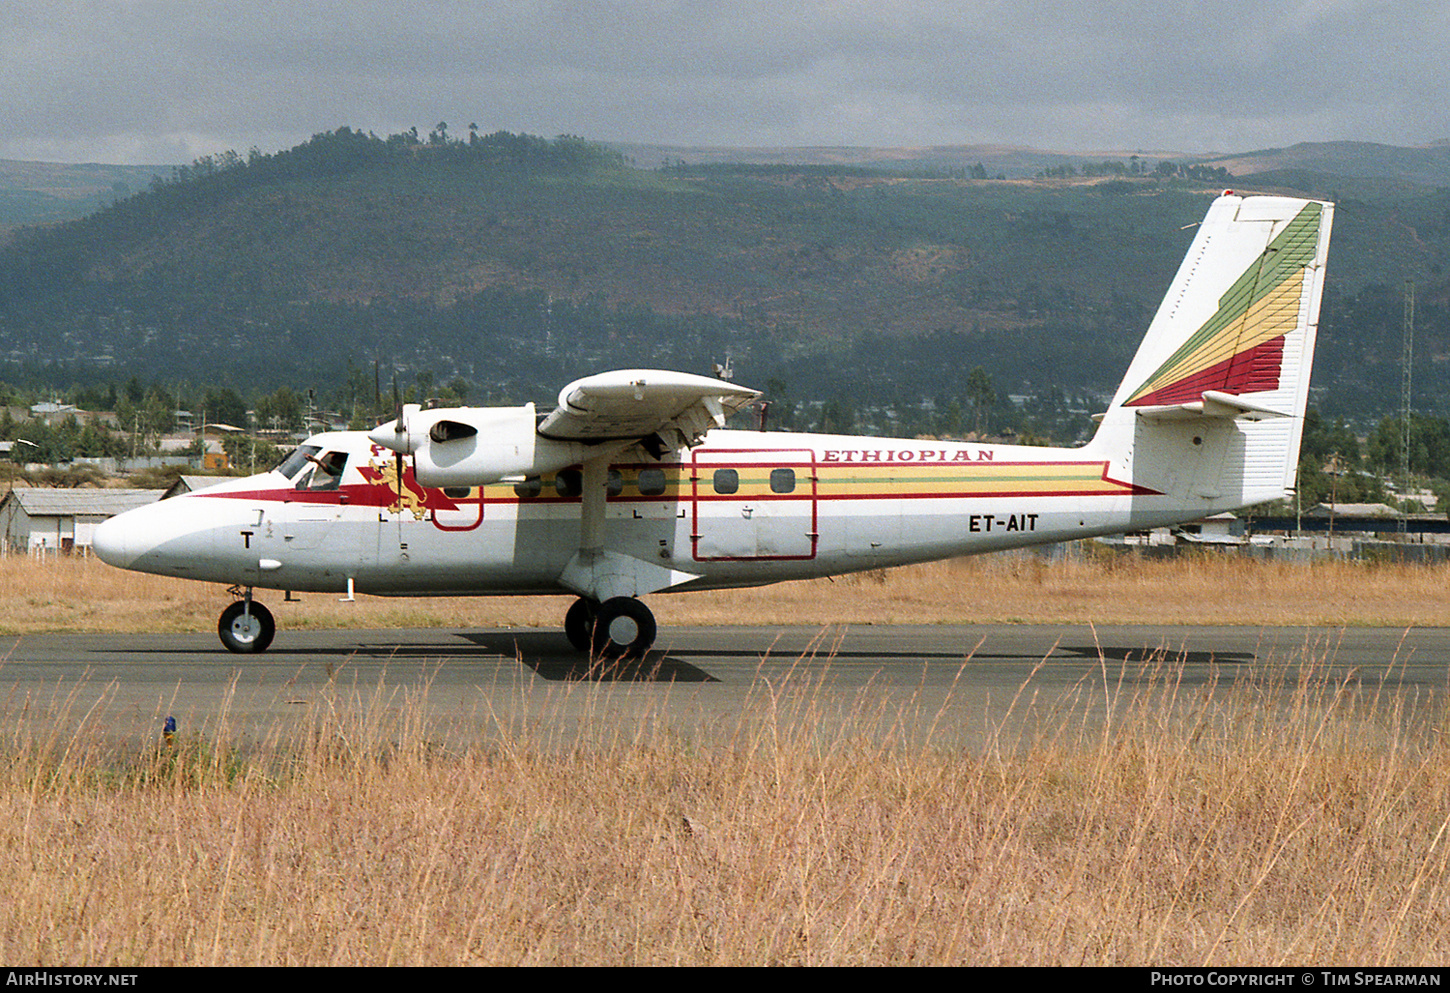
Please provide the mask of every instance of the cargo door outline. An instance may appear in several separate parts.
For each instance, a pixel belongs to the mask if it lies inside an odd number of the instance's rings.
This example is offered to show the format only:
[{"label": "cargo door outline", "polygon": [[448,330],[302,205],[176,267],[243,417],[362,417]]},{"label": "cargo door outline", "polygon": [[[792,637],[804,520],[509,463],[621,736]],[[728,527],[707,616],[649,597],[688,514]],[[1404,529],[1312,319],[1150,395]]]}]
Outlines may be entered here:
[{"label": "cargo door outline", "polygon": [[[782,561],[815,559],[818,545],[817,483],[815,453],[809,449],[696,450],[692,467],[692,556],[695,561]],[[735,473],[735,492],[716,492],[716,470]],[[780,492],[787,480],[794,480],[789,492]]]},{"label": "cargo door outline", "polygon": [[[441,495],[455,506],[451,508],[434,506],[430,508],[429,513],[433,525],[442,532],[465,532],[475,530],[483,523],[485,514],[485,500],[483,487],[472,487],[444,488]],[[466,490],[462,495],[457,490]]]}]

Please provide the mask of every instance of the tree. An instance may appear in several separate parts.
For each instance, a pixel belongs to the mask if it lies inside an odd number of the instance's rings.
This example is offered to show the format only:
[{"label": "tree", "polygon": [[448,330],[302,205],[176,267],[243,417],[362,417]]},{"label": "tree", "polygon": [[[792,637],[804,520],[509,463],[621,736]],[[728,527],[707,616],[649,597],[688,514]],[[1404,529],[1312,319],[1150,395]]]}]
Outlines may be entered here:
[{"label": "tree", "polygon": [[822,408],[818,431],[822,433],[844,434],[852,432],[855,427],[855,414],[850,403],[834,397],[826,401]]},{"label": "tree", "polygon": [[460,377],[456,377],[442,388],[439,398],[447,405],[466,405],[471,387],[469,383]]},{"label": "tree", "polygon": [[769,405],[767,417],[767,427],[782,430],[794,430],[796,426],[794,404],[789,400],[787,383],[779,377],[769,377],[766,382],[765,398]]},{"label": "tree", "polygon": [[246,405],[240,396],[231,388],[207,389],[202,402],[203,414],[206,422],[226,424],[236,427],[244,427],[247,422]]},{"label": "tree", "polygon": [[957,438],[961,436],[964,429],[964,414],[960,401],[954,397],[943,402],[938,401],[937,406],[936,433],[943,437],[950,438]]},{"label": "tree", "polygon": [[974,417],[974,430],[979,435],[989,428],[989,411],[996,401],[996,394],[990,375],[979,365],[969,373],[966,385],[967,398],[972,405]]},{"label": "tree", "polygon": [[282,449],[268,441],[241,434],[228,434],[220,441],[232,467],[250,472],[261,471],[279,464],[283,454]]},{"label": "tree", "polygon": [[1378,477],[1364,470],[1359,443],[1353,431],[1341,419],[1328,424],[1313,406],[1306,413],[1300,452],[1298,483],[1298,495],[1301,506],[1306,507],[1332,500],[1339,503],[1381,502],[1384,498],[1384,488]]},{"label": "tree", "polygon": [[289,386],[282,386],[272,394],[263,398],[257,402],[255,410],[258,426],[264,430],[285,431],[301,430],[303,421],[301,402],[296,393]]}]

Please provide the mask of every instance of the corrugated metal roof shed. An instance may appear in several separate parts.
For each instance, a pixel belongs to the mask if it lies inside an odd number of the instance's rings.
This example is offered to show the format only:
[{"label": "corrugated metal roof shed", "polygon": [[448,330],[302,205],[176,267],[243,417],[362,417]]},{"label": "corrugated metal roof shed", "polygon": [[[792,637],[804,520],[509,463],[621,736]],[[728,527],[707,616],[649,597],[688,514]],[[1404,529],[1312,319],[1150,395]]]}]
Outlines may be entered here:
[{"label": "corrugated metal roof shed", "polygon": [[98,489],[16,488],[0,498],[0,550],[20,550],[33,551],[44,549],[66,551],[90,546],[96,529],[102,522],[122,512],[156,502],[162,491],[153,489]]},{"label": "corrugated metal roof shed", "polygon": [[237,477],[184,474],[178,477],[177,482],[164,491],[164,498],[169,498],[208,488],[230,480]]},{"label": "corrugated metal roof shed", "polygon": [[8,498],[17,500],[24,512],[32,516],[113,516],[128,510],[153,503],[160,499],[163,491],[154,489],[93,489],[15,488]]}]

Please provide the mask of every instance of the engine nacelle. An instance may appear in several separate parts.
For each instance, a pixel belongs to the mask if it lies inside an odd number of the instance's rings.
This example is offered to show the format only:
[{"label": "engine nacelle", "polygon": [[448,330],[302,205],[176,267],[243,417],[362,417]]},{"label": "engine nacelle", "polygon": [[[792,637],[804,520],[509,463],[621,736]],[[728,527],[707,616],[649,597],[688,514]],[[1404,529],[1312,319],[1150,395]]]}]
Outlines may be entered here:
[{"label": "engine nacelle", "polygon": [[600,454],[600,446],[542,438],[537,432],[537,418],[533,403],[518,407],[471,407],[422,410],[410,405],[404,408],[401,430],[397,420],[380,426],[368,434],[374,442],[413,457],[415,479],[424,486],[439,487],[481,486],[512,477],[527,477],[557,471]]}]

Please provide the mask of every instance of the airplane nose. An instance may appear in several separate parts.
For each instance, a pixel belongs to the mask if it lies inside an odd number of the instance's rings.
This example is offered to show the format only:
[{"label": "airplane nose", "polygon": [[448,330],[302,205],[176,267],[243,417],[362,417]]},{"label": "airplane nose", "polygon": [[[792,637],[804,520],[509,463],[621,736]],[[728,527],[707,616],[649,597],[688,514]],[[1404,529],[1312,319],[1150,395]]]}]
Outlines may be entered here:
[{"label": "airplane nose", "polygon": [[123,514],[102,522],[95,530],[92,541],[92,549],[103,562],[119,568],[127,568],[136,557],[138,550],[130,539],[131,530],[123,519],[127,515]]}]

